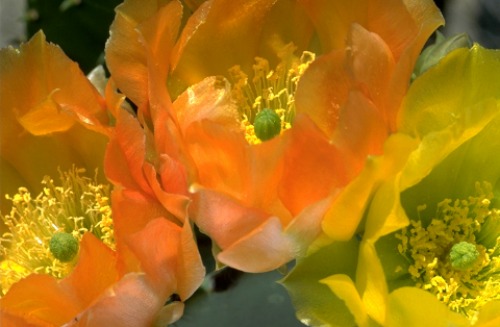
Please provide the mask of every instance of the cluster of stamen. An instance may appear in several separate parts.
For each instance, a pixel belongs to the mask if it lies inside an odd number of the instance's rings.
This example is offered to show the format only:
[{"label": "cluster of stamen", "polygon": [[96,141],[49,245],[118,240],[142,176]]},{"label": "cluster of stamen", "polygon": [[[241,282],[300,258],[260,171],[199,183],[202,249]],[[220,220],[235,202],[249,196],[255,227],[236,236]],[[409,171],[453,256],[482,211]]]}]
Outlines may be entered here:
[{"label": "cluster of stamen", "polygon": [[0,239],[0,257],[4,260],[0,261],[0,278],[1,294],[5,294],[11,285],[32,273],[48,274],[58,278],[62,278],[70,273],[76,262],[78,248],[78,244],[84,233],[91,232],[112,248],[114,247],[113,225],[109,198],[110,186],[99,184],[96,180],[81,176],[86,171],[82,169],[75,169],[61,174],[61,185],[55,185],[53,180],[47,176],[42,180],[43,192],[33,198],[27,187],[18,188],[18,193],[12,196],[5,197],[12,202],[12,208],[9,214],[0,216],[9,230]]},{"label": "cluster of stamen", "polygon": [[240,66],[234,66],[229,71],[232,84],[232,96],[238,107],[241,115],[241,127],[245,133],[247,141],[251,144],[257,144],[264,141],[257,136],[255,132],[255,121],[259,113],[265,109],[271,109],[281,121],[281,125],[277,133],[278,134],[291,127],[295,113],[295,99],[294,97],[298,82],[310,63],[315,60],[315,54],[311,52],[303,52],[300,58],[294,55],[296,48],[293,44],[288,44],[278,54],[280,62],[274,70],[270,69],[269,62],[263,58],[257,57],[253,66],[253,78],[249,80],[248,75],[243,72]]},{"label": "cluster of stamen", "polygon": [[[479,195],[463,200],[452,201],[447,199],[438,204],[436,218],[433,218],[427,226],[423,226],[421,220],[411,220],[410,225],[395,236],[401,241],[398,247],[399,252],[409,260],[410,264],[408,271],[417,286],[435,294],[438,299],[447,304],[450,309],[465,314],[473,322],[480,307],[491,301],[500,299],[500,210],[489,208],[493,197],[490,184],[484,183],[481,188],[479,183],[475,186]],[[419,213],[426,209],[424,205],[418,208]]]}]

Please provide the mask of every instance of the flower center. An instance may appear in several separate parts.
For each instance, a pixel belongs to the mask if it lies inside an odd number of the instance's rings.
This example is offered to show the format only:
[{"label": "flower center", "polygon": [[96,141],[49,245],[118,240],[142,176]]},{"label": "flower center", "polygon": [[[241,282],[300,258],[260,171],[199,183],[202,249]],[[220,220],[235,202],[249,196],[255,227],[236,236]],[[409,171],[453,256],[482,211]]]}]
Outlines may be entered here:
[{"label": "flower center", "polygon": [[0,264],[0,278],[1,294],[6,294],[11,285],[32,273],[42,273],[49,274],[57,278],[62,278],[70,273],[76,262],[79,244],[81,238],[85,232],[91,232],[109,246],[114,248],[113,226],[109,198],[109,186],[99,184],[94,180],[82,176],[84,169],[75,169],[60,174],[62,185],[56,186],[51,178],[47,176],[42,180],[43,192],[34,198],[26,188],[21,187],[14,196],[6,196],[13,204],[10,214],[0,216],[9,229],[0,239],[0,257],[4,257]]},{"label": "flower center", "polygon": [[[465,200],[452,201],[447,199],[438,204],[436,218],[433,218],[427,226],[422,226],[421,220],[411,220],[409,226],[395,236],[401,241],[398,247],[399,252],[409,260],[410,264],[408,271],[416,285],[436,295],[439,300],[447,304],[451,310],[465,314],[472,322],[476,319],[479,308],[491,301],[500,299],[500,210],[489,208],[493,195],[490,183],[476,183],[477,196],[472,196]],[[418,208],[419,213],[426,209],[424,205]]]},{"label": "flower center", "polygon": [[[293,44],[288,44],[277,54],[280,61],[275,70],[270,70],[269,63],[266,59],[257,57],[253,66],[254,75],[251,81],[239,66],[234,66],[229,71],[232,83],[232,96],[238,106],[241,117],[241,125],[247,140],[251,144],[257,144],[270,139],[278,135],[283,131],[290,128],[295,114],[295,102],[294,97],[298,82],[310,63],[315,60],[315,54],[311,52],[304,52],[300,58],[294,55],[296,48]],[[279,125],[275,122],[279,118]],[[259,114],[264,111],[268,113]]]},{"label": "flower center", "polygon": [[465,270],[473,267],[475,263],[479,256],[479,252],[477,250],[475,245],[467,242],[460,242],[453,245],[450,252],[450,262],[452,267],[459,270]]},{"label": "flower center", "polygon": [[72,234],[63,232],[59,232],[54,234],[50,240],[49,245],[50,251],[54,257],[62,262],[68,262],[72,260],[76,255],[78,253],[79,245],[78,241]]}]

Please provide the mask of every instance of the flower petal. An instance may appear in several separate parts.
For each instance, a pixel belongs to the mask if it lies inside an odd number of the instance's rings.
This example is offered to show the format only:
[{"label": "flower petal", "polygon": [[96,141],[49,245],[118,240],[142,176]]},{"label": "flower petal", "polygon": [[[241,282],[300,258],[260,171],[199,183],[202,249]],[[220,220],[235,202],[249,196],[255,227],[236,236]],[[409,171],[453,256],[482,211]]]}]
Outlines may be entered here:
[{"label": "flower petal", "polygon": [[91,234],[87,233],[82,238],[78,264],[71,275],[60,281],[50,276],[33,274],[13,285],[9,291],[0,301],[0,312],[24,319],[28,322],[45,322],[41,325],[60,326],[76,317],[79,313],[92,303],[95,299],[118,279],[117,271],[115,265],[116,261],[114,252]]},{"label": "flower petal", "polygon": [[296,315],[301,321],[310,325],[314,325],[351,326],[355,325],[355,319],[346,306],[343,300],[338,297],[324,284],[319,281],[336,274],[344,274],[354,278],[358,256],[358,250],[359,242],[355,239],[348,242],[335,242],[323,247],[317,251],[304,258],[298,260],[297,264],[290,273],[286,276],[282,282],[291,296],[294,305],[296,309]]},{"label": "flower petal", "polygon": [[270,217],[264,223],[242,237],[218,254],[217,259],[221,262],[229,266],[245,272],[265,272],[273,270],[285,264],[294,258],[294,245],[289,238],[285,235],[279,218],[275,217]]},{"label": "flower petal", "polygon": [[[149,66],[156,66],[164,81],[169,64],[168,58],[179,28],[182,11],[179,1],[171,1],[166,6],[163,2],[153,1],[128,0],[116,8],[117,13],[110,29],[110,36],[106,45],[106,62],[119,89],[141,109],[148,103],[148,74]],[[149,62],[154,59],[153,63]]]},{"label": "flower petal", "polygon": [[251,65],[261,44],[266,44],[261,40],[266,37],[262,34],[266,21],[266,17],[277,0],[251,0],[242,2],[229,0],[213,0],[204,2],[189,19],[178,41],[172,58],[173,64],[174,78],[183,81],[185,86],[195,84],[205,77],[225,74],[230,67],[239,64],[246,65],[245,69],[251,70]]},{"label": "flower petal", "polygon": [[392,327],[406,326],[411,327],[418,327],[427,325],[431,326],[442,327],[453,325],[458,327],[463,326],[470,326],[468,320],[463,316],[448,309],[445,304],[439,302],[434,295],[417,288],[407,287],[402,287],[391,293],[388,301],[388,305],[387,326]]},{"label": "flower petal", "polygon": [[147,281],[143,274],[130,273],[126,275],[104,294],[89,308],[73,319],[67,322],[63,327],[67,327],[75,325],[80,326],[101,326],[122,327],[145,326],[153,326],[159,312],[165,300],[158,296],[154,289]]},{"label": "flower petal", "polygon": [[418,142],[403,134],[395,134],[388,139],[385,145],[384,155],[376,158],[368,158],[364,169],[357,178],[347,185],[335,200],[326,214],[322,224],[324,232],[334,240],[348,240],[352,238],[364,214],[368,201],[380,185],[389,177],[393,176],[403,168],[409,155],[416,147]]},{"label": "flower petal", "polygon": [[[128,244],[130,248],[141,262],[141,267],[146,274],[156,292],[166,301],[168,297],[174,293],[179,293],[182,300],[187,299],[199,286],[203,280],[205,271],[202,264],[193,235],[187,222],[183,230],[183,228],[163,218],[158,218],[153,220],[142,230],[128,238]],[[153,238],[156,242],[150,242]]]}]

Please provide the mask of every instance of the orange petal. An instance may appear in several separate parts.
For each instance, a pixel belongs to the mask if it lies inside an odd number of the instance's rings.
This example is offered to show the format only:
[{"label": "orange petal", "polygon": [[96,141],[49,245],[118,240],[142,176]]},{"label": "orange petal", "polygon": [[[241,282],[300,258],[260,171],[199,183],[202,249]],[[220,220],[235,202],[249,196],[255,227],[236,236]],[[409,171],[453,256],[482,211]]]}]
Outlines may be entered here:
[{"label": "orange petal", "polygon": [[332,142],[342,150],[344,156],[343,160],[349,163],[348,166],[352,176],[357,175],[364,166],[367,155],[376,154],[381,154],[383,145],[389,133],[388,128],[384,120],[377,107],[359,91],[352,91],[349,95],[348,100],[342,108],[339,117],[339,124],[333,136]]},{"label": "orange petal", "polygon": [[266,17],[276,0],[251,0],[243,2],[228,0],[214,0],[203,3],[189,19],[178,41],[172,57],[174,76],[186,83],[184,86],[192,85],[208,76],[225,74],[229,68],[237,64],[243,64],[250,69],[257,52],[265,37],[262,33],[266,21]]},{"label": "orange petal", "polygon": [[301,3],[308,13],[315,26],[321,41],[324,52],[329,52],[334,49],[340,49],[344,47],[344,43],[352,24],[356,23],[377,34],[389,44],[395,56],[398,57],[405,45],[418,31],[412,18],[402,1],[397,0],[377,1],[360,0],[346,1],[334,1],[322,0],[318,1],[306,0],[301,0]]},{"label": "orange petal", "polygon": [[143,174],[143,167],[146,156],[146,137],[137,119],[125,110],[120,110],[117,117],[116,126],[109,142],[104,163],[107,177],[116,184],[135,190],[139,189],[145,193],[152,195],[152,192]]},{"label": "orange petal", "polygon": [[388,45],[376,34],[365,29],[361,26],[357,24],[353,24],[349,34],[348,47],[349,72],[353,79],[357,89],[363,92],[368,99],[375,104],[384,120],[389,121],[384,111],[387,98],[391,91],[389,87],[395,64],[394,58]]},{"label": "orange petal", "polygon": [[60,326],[71,319],[79,313],[82,308],[78,299],[71,292],[67,293],[61,289],[57,280],[48,275],[39,275],[33,274],[13,285],[5,296],[0,299],[0,313],[2,317],[5,313],[17,319],[25,321],[32,324],[39,323],[43,326]]},{"label": "orange petal", "polygon": [[148,326],[153,326],[157,317],[157,315],[165,300],[157,295],[156,290],[148,282],[143,274],[130,273],[126,275],[110,289],[106,292],[89,308],[78,316],[66,326],[98,326],[121,327]]},{"label": "orange petal", "polygon": [[[58,169],[69,170],[74,165],[87,170],[91,174],[98,167],[101,171],[99,175],[100,182],[105,180],[102,171],[102,158],[107,138],[99,133],[106,134],[107,114],[101,105],[102,99],[95,89],[79,69],[77,64],[68,59],[59,47],[46,42],[43,33],[39,32],[28,42],[20,47],[19,51],[9,48],[0,50],[0,114],[2,125],[0,132],[0,150],[1,156],[0,175],[9,177],[3,178],[1,187],[4,194],[12,194],[21,186],[28,187],[33,194],[41,191],[40,181],[46,174],[56,178],[59,174]],[[1,196],[2,211],[8,212],[10,205]],[[95,129],[98,133],[85,128]]]},{"label": "orange petal", "polygon": [[15,113],[23,127],[33,135],[43,135],[59,131],[65,131],[80,119],[81,122],[97,129],[102,128],[102,124],[107,124],[107,114],[103,107],[103,100],[95,88],[80,70],[77,64],[69,59],[59,47],[46,42],[44,32],[37,32],[29,42],[21,45],[19,51],[12,48],[7,48],[0,50],[1,63],[0,68],[0,96],[2,108],[2,120],[13,120]]},{"label": "orange petal", "polygon": [[[148,103],[148,77],[149,65],[155,66],[165,75],[169,64],[168,57],[181,20],[181,4],[177,1],[172,1],[166,4],[156,1],[129,0],[116,8],[117,13],[110,30],[111,35],[106,46],[106,61],[116,83],[120,90],[141,109]],[[153,64],[147,61],[154,60]]]},{"label": "orange petal", "polygon": [[194,221],[199,227],[201,231],[209,235],[220,248],[224,249],[230,246],[249,233],[264,222],[269,216],[265,213],[256,209],[244,206],[238,201],[222,193],[199,187],[197,187],[193,196],[194,204],[193,210],[197,213],[193,217]]},{"label": "orange petal", "polygon": [[278,217],[271,217],[262,224],[241,238],[218,254],[217,259],[224,264],[242,271],[256,273],[270,271],[278,268],[285,264],[294,258],[294,244],[286,236],[283,232],[283,228]]},{"label": "orange petal", "polygon": [[247,143],[242,133],[233,133],[222,125],[217,124],[204,120],[203,122],[191,125],[189,129],[185,134],[185,143],[190,154],[197,168],[198,177],[197,179],[199,183],[208,188],[213,188],[223,193],[228,194],[236,198],[243,198],[242,192],[245,193],[246,178],[242,170],[246,169],[247,159]]},{"label": "orange petal", "polygon": [[343,186],[350,179],[340,153],[336,147],[331,145],[325,137],[307,117],[303,116],[297,118],[291,132],[291,145],[286,151],[284,157],[285,166],[281,184],[279,190],[280,198],[293,216],[299,214],[303,209],[312,204],[329,196],[335,189]]},{"label": "orange petal", "polygon": [[[183,300],[190,296],[200,285],[204,276],[204,269],[192,233],[188,229],[185,233],[183,228],[163,218],[158,218],[151,221],[144,229],[128,238],[128,242],[129,246],[140,261],[143,270],[151,281],[156,291],[165,300],[171,295],[180,289]],[[185,228],[190,228],[188,223]],[[150,241],[155,239],[155,243]],[[186,236],[182,235],[187,232]]]},{"label": "orange petal", "polygon": [[190,223],[185,223],[181,232],[180,247],[176,269],[177,279],[177,293],[181,300],[185,301],[189,297],[199,288],[204,278],[206,272],[202,262],[195,237]]},{"label": "orange petal", "polygon": [[168,213],[162,205],[154,198],[145,196],[143,193],[132,190],[115,189],[112,194],[113,215],[115,234],[117,238],[125,237],[141,230],[151,220],[158,217],[168,215]]},{"label": "orange petal", "polygon": [[79,259],[77,265],[71,274],[60,283],[61,287],[65,288],[73,294],[78,300],[81,307],[84,308],[91,304],[103,292],[118,279],[118,274],[116,264],[117,262],[115,252],[104,244],[91,233],[86,233],[82,238],[80,245]]},{"label": "orange petal", "polygon": [[209,120],[225,126],[230,129],[239,130],[239,114],[230,93],[230,86],[227,80],[217,77],[209,77],[204,79],[200,82],[190,87],[177,98],[174,103],[174,109],[178,118],[182,130],[185,131],[192,123],[204,120]]},{"label": "orange petal", "polygon": [[82,237],[78,263],[71,275],[60,281],[48,275],[39,275],[33,274],[13,285],[9,291],[0,301],[0,312],[25,320],[32,323],[43,322],[47,325],[54,326],[60,326],[74,318],[81,311],[93,302],[101,293],[115,282],[118,278],[115,263],[115,253],[89,232]]},{"label": "orange petal", "polygon": [[[156,198],[171,215],[176,218],[179,222],[183,222],[187,216],[187,207],[190,201],[187,195],[183,195],[187,192],[185,176],[183,167],[173,161],[166,156],[162,156],[164,162],[170,163],[166,165],[163,165],[164,173],[161,178],[162,184],[160,185],[156,171],[151,164],[145,164],[144,171],[145,176],[151,186]],[[166,192],[170,187],[183,193],[172,193]]]},{"label": "orange petal", "polygon": [[341,104],[344,102],[352,85],[350,78],[346,73],[345,52],[340,50],[336,50],[324,55],[312,62],[300,80],[295,94],[296,108],[297,113],[303,113],[308,115],[314,122],[326,135],[330,136],[336,128]]}]

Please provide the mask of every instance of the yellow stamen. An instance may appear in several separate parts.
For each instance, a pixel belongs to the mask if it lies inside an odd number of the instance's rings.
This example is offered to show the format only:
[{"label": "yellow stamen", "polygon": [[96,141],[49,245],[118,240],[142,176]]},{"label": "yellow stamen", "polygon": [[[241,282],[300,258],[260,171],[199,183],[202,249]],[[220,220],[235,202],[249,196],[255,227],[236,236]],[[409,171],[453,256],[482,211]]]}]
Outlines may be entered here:
[{"label": "yellow stamen", "polygon": [[271,70],[269,66],[269,62],[263,58],[257,57],[253,66],[254,75],[250,82],[248,76],[241,70],[240,66],[234,66],[229,71],[232,83],[232,97],[237,104],[241,115],[241,125],[242,129],[245,133],[247,141],[251,144],[257,144],[263,142],[255,134],[254,121],[258,113],[265,109],[271,109],[280,117],[281,125],[281,133],[291,127],[295,113],[295,99],[294,97],[298,82],[310,63],[315,60],[315,54],[311,52],[303,52],[302,56],[299,58],[294,55],[296,48],[293,44],[287,44],[278,54],[280,61],[275,70]]},{"label": "yellow stamen", "polygon": [[[481,185],[477,182],[476,187],[478,195],[464,200],[457,200],[453,202],[447,199],[438,204],[436,218],[433,218],[427,226],[422,226],[421,220],[412,220],[409,226],[395,236],[402,241],[398,247],[399,252],[408,258],[412,262],[408,270],[417,286],[422,288],[436,295],[439,300],[447,304],[450,309],[465,314],[473,322],[477,315],[478,310],[487,303],[494,300],[500,300],[500,236],[498,232],[500,225],[500,210],[489,208],[493,195],[491,186],[488,182]],[[487,242],[489,233],[493,229],[496,234],[496,242]],[[424,205],[418,209],[419,214],[426,209]]]},{"label": "yellow stamen", "polygon": [[47,176],[43,179],[44,191],[33,199],[27,188],[20,187],[17,194],[5,197],[12,202],[12,208],[9,214],[0,216],[9,229],[0,239],[0,257],[4,257],[0,264],[0,283],[2,295],[7,292],[11,285],[32,273],[40,273],[49,274],[57,278],[62,278],[70,272],[76,262],[77,254],[74,259],[59,260],[51,253],[50,242],[55,234],[67,233],[79,242],[85,232],[91,232],[112,248],[114,247],[113,225],[109,200],[110,186],[98,184],[95,180],[81,176],[86,171],[82,169],[75,169],[60,174],[62,185],[56,186],[51,178]]}]

